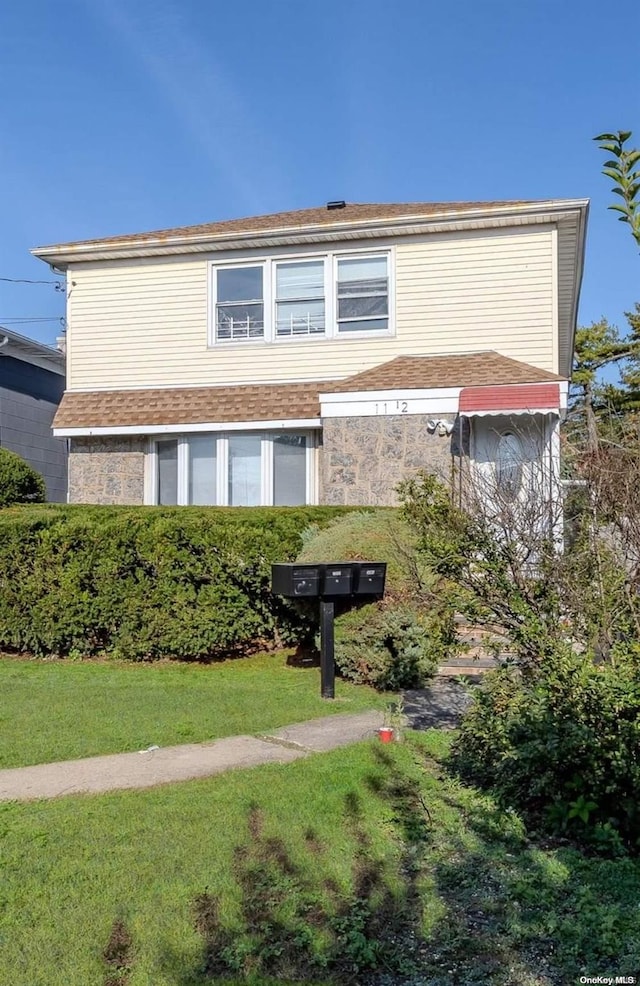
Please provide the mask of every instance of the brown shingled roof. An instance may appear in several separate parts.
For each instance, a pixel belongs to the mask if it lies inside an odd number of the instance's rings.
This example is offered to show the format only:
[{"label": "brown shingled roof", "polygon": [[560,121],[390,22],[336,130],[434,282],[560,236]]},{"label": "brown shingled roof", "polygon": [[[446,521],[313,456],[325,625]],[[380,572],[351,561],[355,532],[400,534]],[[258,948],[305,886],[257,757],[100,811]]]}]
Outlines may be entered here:
[{"label": "brown shingled roof", "polygon": [[493,351],[466,354],[438,356],[402,356],[336,383],[320,392],[334,392],[338,393],[379,390],[420,389],[531,383],[563,379],[553,373],[507,357]]},{"label": "brown shingled roof", "polygon": [[325,206],[307,209],[164,229],[149,232],[119,235],[55,245],[61,247],[85,244],[128,243],[140,243],[177,237],[214,236],[231,236],[238,234],[270,232],[276,230],[298,230],[306,227],[325,226],[337,226],[384,219],[427,217],[438,215],[503,207],[505,208],[537,204],[531,200],[512,201],[424,203],[347,203],[344,208],[330,209]]},{"label": "brown shingled roof", "polygon": [[178,388],[68,393],[64,395],[53,422],[53,428],[80,428],[209,423],[298,419],[308,419],[320,416],[318,394],[323,388],[333,386],[336,381],[320,381],[311,383],[286,383],[275,385],[248,385],[213,387]]},{"label": "brown shingled roof", "polygon": [[494,351],[460,355],[399,357],[341,381],[320,381],[316,382],[88,392],[65,394],[52,424],[56,429],[183,425],[240,421],[254,422],[320,418],[319,394],[380,390],[444,388],[532,383],[563,379],[555,374],[503,356]]}]

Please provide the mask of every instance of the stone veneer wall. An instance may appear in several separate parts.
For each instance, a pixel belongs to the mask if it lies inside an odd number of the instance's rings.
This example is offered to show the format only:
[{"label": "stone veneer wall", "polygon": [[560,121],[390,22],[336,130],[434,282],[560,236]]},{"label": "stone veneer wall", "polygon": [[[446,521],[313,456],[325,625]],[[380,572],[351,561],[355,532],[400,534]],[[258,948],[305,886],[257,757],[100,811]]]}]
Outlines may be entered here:
[{"label": "stone veneer wall", "polygon": [[138,437],[106,437],[102,438],[72,438],[69,459],[69,503],[101,504],[140,505],[144,503],[144,469],[145,439]]},{"label": "stone veneer wall", "polygon": [[446,482],[452,482],[452,437],[427,433],[427,422],[431,416],[419,415],[394,415],[390,416],[363,416],[344,418],[324,418],[323,423],[323,446],[320,452],[320,503],[354,505],[394,505],[398,503],[395,488],[400,480],[422,470],[436,474]]}]

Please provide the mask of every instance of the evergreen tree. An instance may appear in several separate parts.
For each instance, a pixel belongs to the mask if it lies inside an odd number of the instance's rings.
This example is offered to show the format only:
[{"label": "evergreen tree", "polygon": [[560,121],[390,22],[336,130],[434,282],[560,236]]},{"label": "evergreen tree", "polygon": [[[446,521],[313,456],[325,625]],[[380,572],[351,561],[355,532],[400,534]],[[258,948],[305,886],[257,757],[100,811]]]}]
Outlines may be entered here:
[{"label": "evergreen tree", "polygon": [[622,338],[617,327],[610,325],[605,318],[589,326],[579,328],[576,334],[574,356],[574,368],[570,401],[570,431],[575,439],[589,451],[595,451],[599,445],[599,424],[618,407],[622,407],[624,400],[624,388],[598,382],[598,374],[607,367],[628,359],[636,352],[640,368],[640,339]]}]

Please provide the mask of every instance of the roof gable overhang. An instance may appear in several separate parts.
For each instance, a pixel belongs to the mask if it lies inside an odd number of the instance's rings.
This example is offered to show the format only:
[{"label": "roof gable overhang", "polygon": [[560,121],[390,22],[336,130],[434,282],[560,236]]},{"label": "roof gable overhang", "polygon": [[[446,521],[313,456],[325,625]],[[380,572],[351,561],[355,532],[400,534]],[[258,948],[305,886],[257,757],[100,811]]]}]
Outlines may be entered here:
[{"label": "roof gable overhang", "polygon": [[224,224],[215,227],[217,231],[201,231],[201,227],[185,228],[180,230],[66,243],[33,248],[31,254],[61,270],[74,263],[223,251],[301,244],[305,245],[375,238],[404,236],[425,233],[488,228],[504,225],[559,222],[583,214],[586,220],[588,199],[568,199],[523,203],[495,203],[458,208],[443,208],[441,212],[386,216],[298,225],[284,221],[280,228],[261,229],[257,221],[255,229],[229,232],[224,230]]}]

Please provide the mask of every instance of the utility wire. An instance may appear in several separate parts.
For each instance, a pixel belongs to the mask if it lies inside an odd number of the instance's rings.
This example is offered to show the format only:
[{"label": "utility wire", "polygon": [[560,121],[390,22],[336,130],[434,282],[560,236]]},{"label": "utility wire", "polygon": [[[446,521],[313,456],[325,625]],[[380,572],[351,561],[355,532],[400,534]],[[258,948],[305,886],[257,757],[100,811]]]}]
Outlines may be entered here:
[{"label": "utility wire", "polygon": [[63,283],[59,280],[41,280],[27,279],[4,277],[0,277],[0,281],[12,283],[35,284],[48,284],[59,285]]},{"label": "utility wire", "polygon": [[12,318],[6,318],[0,317],[0,326],[3,324],[16,324],[37,323],[54,321],[63,324],[65,320],[63,315],[62,317],[34,317]]}]

